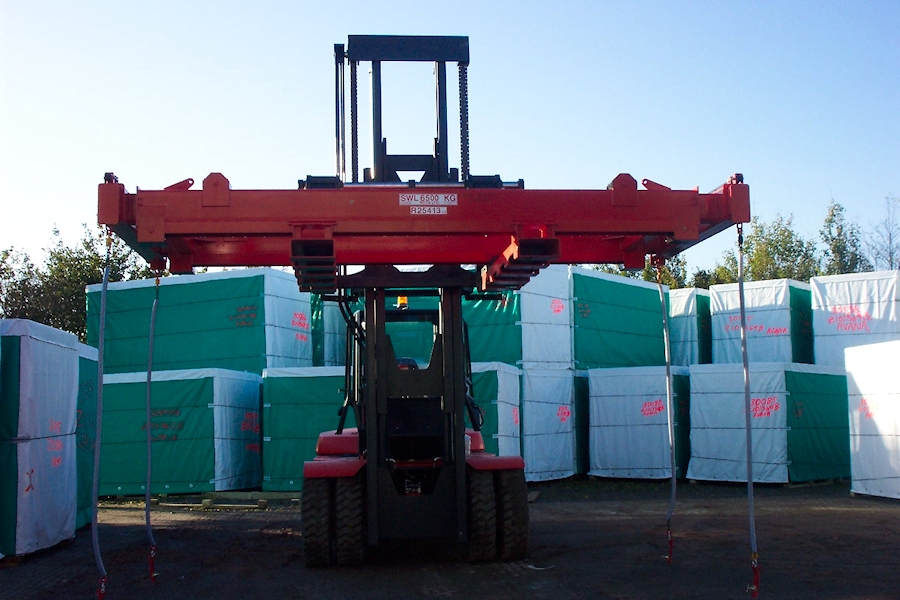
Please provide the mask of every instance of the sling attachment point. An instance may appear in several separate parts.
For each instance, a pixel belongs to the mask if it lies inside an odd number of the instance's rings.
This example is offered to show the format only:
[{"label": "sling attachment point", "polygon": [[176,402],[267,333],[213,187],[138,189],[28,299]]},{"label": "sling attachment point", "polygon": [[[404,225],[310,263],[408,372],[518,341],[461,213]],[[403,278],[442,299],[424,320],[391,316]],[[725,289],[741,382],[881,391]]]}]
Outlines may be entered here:
[{"label": "sling attachment point", "polygon": [[157,545],[152,545],[150,549],[149,560],[149,569],[150,577],[151,581],[156,582],[156,578],[158,574],[155,569],[155,559],[157,551]]}]

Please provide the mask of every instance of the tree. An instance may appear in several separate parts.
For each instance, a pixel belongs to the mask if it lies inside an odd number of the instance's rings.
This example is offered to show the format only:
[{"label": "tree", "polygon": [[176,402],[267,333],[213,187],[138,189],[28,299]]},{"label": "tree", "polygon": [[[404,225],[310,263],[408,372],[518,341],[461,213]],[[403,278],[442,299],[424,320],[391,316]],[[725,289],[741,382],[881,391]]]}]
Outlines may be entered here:
[{"label": "tree", "polygon": [[724,264],[718,264],[711,269],[696,269],[692,275],[688,286],[707,289],[712,285],[731,283],[736,283],[738,275],[737,262],[737,256],[732,252],[726,252],[722,255]]},{"label": "tree", "polygon": [[631,278],[638,278],[641,272],[633,270],[626,270],[622,263],[615,264],[613,263],[604,263],[602,264],[592,264],[589,268],[603,273],[621,276]]},{"label": "tree", "polygon": [[875,269],[884,270],[892,270],[900,268],[900,198],[889,196],[885,198],[885,218],[875,226],[867,241],[867,250]]},{"label": "tree", "polygon": [[[682,288],[686,286],[687,278],[687,265],[686,260],[682,255],[677,255],[666,260],[661,269],[661,280],[662,284],[666,285],[671,289]],[[652,264],[648,257],[645,261],[645,267],[641,273],[641,277],[644,281],[657,282],[657,271],[656,266]]]},{"label": "tree", "polygon": [[820,231],[821,238],[825,246],[822,263],[822,271],[826,275],[872,271],[872,265],[863,253],[862,244],[862,236],[859,227],[856,223],[846,221],[844,208],[833,200],[829,205],[823,227]]},{"label": "tree", "polygon": [[0,318],[14,318],[29,319],[39,321],[43,319],[44,309],[41,305],[42,297],[40,290],[39,272],[26,253],[11,248],[0,251]]},{"label": "tree", "polygon": [[[0,317],[29,319],[76,334],[83,342],[86,337],[86,285],[101,283],[106,262],[106,236],[101,227],[92,231],[85,226],[83,238],[73,247],[65,247],[58,230],[53,230],[53,242],[47,253],[43,268],[35,268],[27,254],[13,249],[5,250],[0,255]],[[140,257],[123,242],[114,236],[110,251],[110,282],[151,277],[153,273]]]},{"label": "tree", "polygon": [[752,219],[749,232],[744,239],[744,252],[746,257],[745,280],[756,281],[787,278],[802,281],[807,281],[819,273],[815,242],[805,239],[793,230],[793,215],[785,218],[779,214],[772,223],[767,225],[756,217]]}]

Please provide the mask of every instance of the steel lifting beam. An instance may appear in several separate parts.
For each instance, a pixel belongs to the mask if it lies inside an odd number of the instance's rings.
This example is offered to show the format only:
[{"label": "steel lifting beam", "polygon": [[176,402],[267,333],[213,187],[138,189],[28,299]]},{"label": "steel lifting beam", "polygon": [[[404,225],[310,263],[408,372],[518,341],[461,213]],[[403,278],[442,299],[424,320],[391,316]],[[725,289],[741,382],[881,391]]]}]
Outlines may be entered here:
[{"label": "steel lifting beam", "polygon": [[475,264],[482,268],[484,289],[517,288],[547,263],[622,263],[629,268],[642,268],[646,256],[670,257],[736,223],[750,221],[749,188],[738,175],[711,193],[671,189],[645,179],[641,190],[629,174],[618,175],[606,190],[529,190],[518,188],[480,189],[454,185],[361,185],[322,189],[274,190],[232,190],[224,175],[213,173],[204,180],[201,189],[190,189],[190,179],[162,190],[129,192],[112,177],[99,186],[99,223],[109,226],[145,258],[168,259],[172,272],[185,273],[198,266],[293,266],[305,289],[326,292],[335,289],[336,268],[341,265],[399,264]]}]

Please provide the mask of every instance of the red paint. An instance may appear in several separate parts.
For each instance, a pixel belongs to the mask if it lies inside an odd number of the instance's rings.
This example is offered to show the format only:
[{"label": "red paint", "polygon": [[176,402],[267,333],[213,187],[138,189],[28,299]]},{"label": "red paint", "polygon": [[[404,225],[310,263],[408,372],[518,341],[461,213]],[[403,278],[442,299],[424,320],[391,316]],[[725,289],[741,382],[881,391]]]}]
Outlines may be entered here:
[{"label": "red paint", "polygon": [[571,415],[571,412],[568,406],[562,405],[558,407],[557,415],[561,423],[562,421],[564,424]]},{"label": "red paint", "polygon": [[63,449],[63,443],[61,439],[50,438],[48,441],[48,452],[61,452]]},{"label": "red paint", "polygon": [[305,462],[303,472],[304,478],[318,478],[351,477],[355,475],[365,466],[366,460],[362,458],[352,457],[318,457],[314,460]]},{"label": "red paint", "polygon": [[53,433],[61,434],[62,430],[62,425],[61,421],[54,420],[50,420],[49,430]]},{"label": "red paint", "polygon": [[580,317],[584,318],[588,318],[591,313],[591,308],[589,302],[577,302],[577,309]]},{"label": "red paint", "polygon": [[308,330],[310,327],[309,322],[305,313],[299,312],[293,313],[292,325],[301,329]]},{"label": "red paint", "polygon": [[[349,185],[339,189],[232,190],[226,177],[214,173],[204,180],[203,189],[140,190],[130,195],[120,183],[102,183],[98,189],[98,222],[116,228],[128,228],[141,244],[148,244],[169,260],[173,272],[184,272],[194,266],[294,266],[292,249],[293,241],[316,241],[314,256],[336,265],[406,264],[412,256],[424,263],[493,265],[487,272],[488,279],[504,275],[503,265],[595,263],[620,263],[641,268],[648,253],[671,257],[726,226],[750,220],[749,185],[729,182],[707,195],[694,190],[637,189],[637,180],[623,173],[605,190],[470,189],[454,186],[431,188],[428,193],[457,195],[457,206],[437,219],[409,215],[409,207],[398,204],[398,189],[385,186]],[[511,239],[519,250],[504,261],[496,262],[510,246]]]},{"label": "red paint", "polygon": [[554,314],[561,314],[564,310],[564,304],[562,300],[558,299],[554,299],[551,303],[551,309]]},{"label": "red paint", "polygon": [[524,469],[524,460],[518,456],[498,456],[482,452],[477,452],[466,457],[466,464],[476,470],[482,471],[489,470],[519,470]]},{"label": "red paint", "polygon": [[641,412],[642,416],[648,417],[653,416],[662,412],[665,410],[664,401],[660,399],[658,400],[645,402],[642,407]]},{"label": "red paint", "polygon": [[237,307],[233,315],[229,316],[229,320],[233,322],[236,327],[252,327],[257,316],[258,306],[254,305],[246,305]]},{"label": "red paint", "polygon": [[516,406],[512,409],[514,424],[518,425],[519,423],[519,410]]},{"label": "red paint", "polygon": [[866,419],[870,419],[874,416],[875,406],[872,405],[866,398],[862,398],[859,406],[858,411],[864,415]]},{"label": "red paint", "polygon": [[753,418],[758,418],[770,416],[774,412],[781,409],[777,396],[769,396],[764,398],[751,398],[751,413]]},{"label": "red paint", "polygon": [[861,308],[857,305],[850,304],[831,307],[830,316],[827,324],[834,325],[836,330],[840,332],[863,332],[870,333],[869,322],[872,318],[868,312],[863,312]]},{"label": "red paint", "polygon": [[260,431],[260,424],[259,417],[258,413],[252,412],[248,412],[244,414],[244,419],[241,425],[241,431],[251,431],[258,434]]}]

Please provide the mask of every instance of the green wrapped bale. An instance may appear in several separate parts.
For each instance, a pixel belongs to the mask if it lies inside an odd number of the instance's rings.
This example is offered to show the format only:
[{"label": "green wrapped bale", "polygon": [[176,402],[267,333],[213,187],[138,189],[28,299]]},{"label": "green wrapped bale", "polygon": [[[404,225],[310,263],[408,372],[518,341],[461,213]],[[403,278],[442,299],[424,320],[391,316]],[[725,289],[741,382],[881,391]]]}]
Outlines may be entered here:
[{"label": "green wrapped bale", "polygon": [[[261,378],[255,374],[217,369],[157,371],[152,374],[151,397],[152,494],[178,494],[259,488],[262,476],[261,456],[260,387]],[[146,435],[146,372],[108,375],[104,376],[104,396],[99,495],[144,495],[146,487],[147,444]]]},{"label": "green wrapped bale", "polygon": [[[206,368],[216,368],[261,374],[265,368],[312,366],[313,349],[310,294],[300,293],[294,275],[273,269],[241,269],[231,271],[161,278],[154,344],[155,348],[154,368],[161,371]],[[104,368],[106,373],[139,372],[146,369],[150,313],[157,290],[154,279],[111,283],[108,290]],[[98,346],[101,285],[87,287],[87,337],[89,345]]]},{"label": "green wrapped bale", "polygon": [[93,494],[93,477],[95,454],[97,394],[98,384],[98,352],[96,348],[80,343],[76,346],[78,350],[78,385],[76,429],[77,498],[76,529],[80,529],[92,521],[94,501]]},{"label": "green wrapped bale", "polygon": [[661,304],[657,284],[580,268],[572,268],[572,276],[574,357],[576,369],[587,369],[665,365],[665,358]]},{"label": "green wrapped bale", "polygon": [[[339,418],[338,411],[344,400],[344,367],[308,367],[298,368],[266,369],[263,378],[263,472],[262,490],[267,491],[301,491],[303,483],[303,462],[315,458],[316,443],[321,432],[336,430]],[[356,427],[354,415],[350,410],[344,427]]]}]

